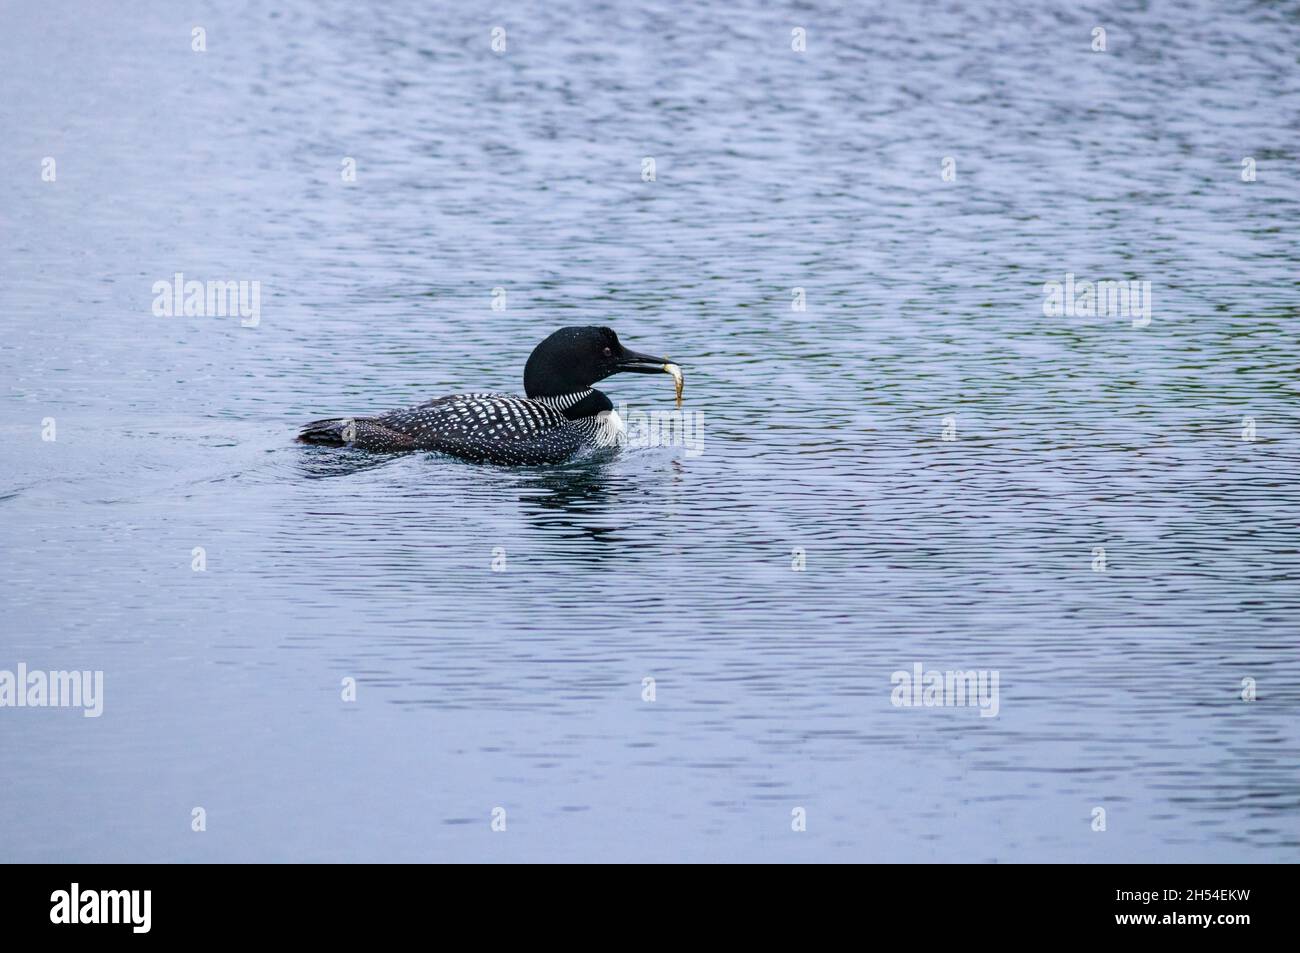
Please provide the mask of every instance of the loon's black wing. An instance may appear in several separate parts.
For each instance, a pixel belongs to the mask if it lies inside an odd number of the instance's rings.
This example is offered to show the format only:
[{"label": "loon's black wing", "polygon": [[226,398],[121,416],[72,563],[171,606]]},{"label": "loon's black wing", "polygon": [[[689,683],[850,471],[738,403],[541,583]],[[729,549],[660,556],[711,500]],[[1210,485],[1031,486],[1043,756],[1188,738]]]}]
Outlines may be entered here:
[{"label": "loon's black wing", "polygon": [[540,464],[560,462],[570,457],[583,445],[583,432],[558,411],[538,401],[492,393],[472,393],[437,398],[415,406],[372,417],[339,418],[308,423],[298,438],[304,442],[353,447],[378,452],[425,450],[441,452],[479,462],[506,464]]}]

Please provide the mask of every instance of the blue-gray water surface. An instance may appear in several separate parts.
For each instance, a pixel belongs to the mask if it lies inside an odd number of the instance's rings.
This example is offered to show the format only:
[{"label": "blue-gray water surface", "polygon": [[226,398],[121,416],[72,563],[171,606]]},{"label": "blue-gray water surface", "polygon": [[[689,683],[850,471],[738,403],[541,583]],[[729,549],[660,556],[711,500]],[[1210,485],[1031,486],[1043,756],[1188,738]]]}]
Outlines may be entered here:
[{"label": "blue-gray water surface", "polygon": [[[1300,857],[1300,560],[1297,554],[1300,20],[1296,4],[1184,3],[599,4],[526,2],[444,8],[413,2],[13,3],[0,27],[0,591],[0,670],[102,670],[103,715],[46,707],[0,708],[0,860],[1294,861]],[[545,333],[565,324],[610,324],[631,348],[669,355],[686,369],[685,411],[704,415],[703,451],[639,445],[546,469],[492,469],[423,453],[383,458],[294,444],[297,426],[318,416],[387,410],[458,390],[520,391],[523,361]],[[997,672],[999,710],[895,705],[893,674],[923,669]],[[1150,281],[1150,316],[1049,314],[1045,284],[1085,279]],[[258,281],[258,317],[155,314],[154,283]],[[601,385],[617,405],[671,411],[670,379],[619,374]]]}]

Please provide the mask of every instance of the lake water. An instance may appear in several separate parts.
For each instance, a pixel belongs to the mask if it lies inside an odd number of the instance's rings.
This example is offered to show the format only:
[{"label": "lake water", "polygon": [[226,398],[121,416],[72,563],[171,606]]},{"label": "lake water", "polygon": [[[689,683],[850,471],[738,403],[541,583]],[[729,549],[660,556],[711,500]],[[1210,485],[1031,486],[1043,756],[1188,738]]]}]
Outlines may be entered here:
[{"label": "lake water", "polygon": [[[475,860],[1294,861],[1300,858],[1300,424],[1297,414],[1300,19],[1294,7],[1246,3],[1132,4],[1090,13],[1071,3],[830,5],[503,4],[488,13],[299,0],[282,4],[10,4],[0,36],[0,586],[0,669],[103,670],[103,715],[35,707],[0,709],[0,860]],[[704,452],[646,446],[550,469],[496,470],[423,454],[373,459],[292,442],[306,419],[388,409],[463,390],[519,391],[527,353],[556,326],[609,323],[631,348],[668,355],[686,370],[685,410],[704,414]],[[998,673],[998,710],[894,705],[892,675],[923,668]],[[1045,314],[1045,283],[1149,280],[1151,318]],[[154,282],[258,281],[259,317],[154,315]],[[602,385],[617,405],[671,411],[671,380],[621,374]]]}]

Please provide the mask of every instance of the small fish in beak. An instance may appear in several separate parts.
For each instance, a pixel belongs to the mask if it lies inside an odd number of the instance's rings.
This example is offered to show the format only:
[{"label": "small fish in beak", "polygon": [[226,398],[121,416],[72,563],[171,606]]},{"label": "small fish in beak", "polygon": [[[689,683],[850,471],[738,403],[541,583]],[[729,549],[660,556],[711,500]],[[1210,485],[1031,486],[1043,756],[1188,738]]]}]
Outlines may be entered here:
[{"label": "small fish in beak", "polygon": [[681,370],[679,366],[673,363],[664,363],[662,369],[673,377],[675,385],[675,400],[677,409],[682,406],[682,397],[684,385],[684,378]]}]

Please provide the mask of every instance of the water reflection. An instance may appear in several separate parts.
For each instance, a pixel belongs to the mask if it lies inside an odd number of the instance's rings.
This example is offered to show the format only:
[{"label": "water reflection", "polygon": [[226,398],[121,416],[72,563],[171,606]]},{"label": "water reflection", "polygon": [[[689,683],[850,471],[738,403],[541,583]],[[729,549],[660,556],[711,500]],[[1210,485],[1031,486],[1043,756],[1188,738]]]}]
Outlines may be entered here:
[{"label": "water reflection", "polygon": [[621,514],[621,508],[611,509],[612,495],[620,484],[629,489],[614,470],[617,450],[596,452],[581,460],[555,468],[540,468],[522,477],[519,497],[523,513],[539,531],[559,533],[568,537],[585,537],[594,542],[615,542],[620,527],[614,518]]},{"label": "water reflection", "polygon": [[334,448],[310,446],[295,447],[297,454],[297,470],[304,479],[328,479],[352,476],[385,466],[394,458],[390,455],[374,454],[348,448]]}]

